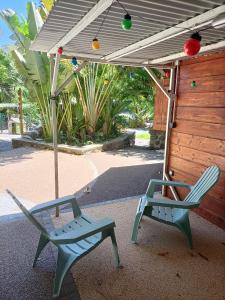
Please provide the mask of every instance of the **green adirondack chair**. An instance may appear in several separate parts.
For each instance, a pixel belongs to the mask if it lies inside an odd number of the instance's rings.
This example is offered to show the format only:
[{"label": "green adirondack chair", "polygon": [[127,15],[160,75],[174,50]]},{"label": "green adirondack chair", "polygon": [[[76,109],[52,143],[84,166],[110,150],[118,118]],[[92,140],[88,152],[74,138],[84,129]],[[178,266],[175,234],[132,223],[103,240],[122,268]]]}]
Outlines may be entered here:
[{"label": "green adirondack chair", "polygon": [[[41,252],[48,242],[52,242],[58,249],[58,255],[56,271],[54,282],[53,293],[54,298],[59,296],[61,287],[64,277],[69,269],[82,257],[99,245],[106,237],[111,237],[117,267],[119,267],[120,262],[115,234],[114,231],[115,223],[110,219],[106,218],[98,221],[94,221],[85,215],[83,215],[77,203],[74,195],[64,197],[39,205],[28,211],[15,196],[8,189],[7,191],[29,220],[35,225],[37,229],[41,232],[38,246],[33,264],[34,267]],[[58,229],[56,229],[49,233],[47,231],[37,220],[33,215],[40,212],[62,205],[67,204],[71,202],[74,216],[74,220]]]},{"label": "green adirondack chair", "polygon": [[[189,219],[189,211],[190,209],[198,207],[205,194],[215,185],[219,178],[220,171],[217,166],[211,166],[206,169],[200,178],[195,185],[191,185],[184,183],[172,181],[166,181],[154,179],[149,181],[150,182],[145,195],[140,199],[139,204],[137,210],[132,233],[131,241],[135,243],[137,242],[137,237],[139,225],[143,215],[147,216],[157,221],[170,225],[177,227],[178,229],[186,235],[190,247],[192,250],[192,237]],[[167,199],[154,198],[154,192],[157,185],[171,186],[178,187],[182,187],[190,189],[190,192],[183,201],[178,201]]]}]

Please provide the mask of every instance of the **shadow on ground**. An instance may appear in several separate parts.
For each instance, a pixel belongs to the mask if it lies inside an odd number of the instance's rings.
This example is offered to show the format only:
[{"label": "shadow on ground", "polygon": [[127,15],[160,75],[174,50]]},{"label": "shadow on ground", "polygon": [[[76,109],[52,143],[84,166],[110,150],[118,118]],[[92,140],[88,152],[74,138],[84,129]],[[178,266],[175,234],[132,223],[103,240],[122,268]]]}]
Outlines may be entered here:
[{"label": "shadow on ground", "polygon": [[127,157],[131,157],[138,158],[149,161],[150,160],[163,160],[164,156],[164,151],[162,150],[150,150],[145,147],[128,147],[130,148],[126,148],[112,151],[107,151],[106,153],[110,155],[114,155]]},{"label": "shadow on ground", "polygon": [[11,141],[5,140],[1,140],[0,138],[0,152],[8,151],[12,149]]},{"label": "shadow on ground", "polygon": [[[84,205],[102,202],[116,199],[129,197],[144,194],[147,188],[150,179],[162,179],[163,163],[157,163],[155,164],[148,164],[131,166],[111,168],[99,176],[94,182],[90,182],[87,186],[75,194],[82,196],[78,196],[78,201],[80,205]],[[82,193],[85,189],[86,193]]]},{"label": "shadow on ground", "polygon": [[21,147],[23,148],[18,148],[7,151],[0,152],[1,153],[0,158],[0,166],[2,166],[20,161],[26,159],[32,159],[32,157],[29,157],[29,155],[36,151],[38,151],[37,150],[31,147]]}]

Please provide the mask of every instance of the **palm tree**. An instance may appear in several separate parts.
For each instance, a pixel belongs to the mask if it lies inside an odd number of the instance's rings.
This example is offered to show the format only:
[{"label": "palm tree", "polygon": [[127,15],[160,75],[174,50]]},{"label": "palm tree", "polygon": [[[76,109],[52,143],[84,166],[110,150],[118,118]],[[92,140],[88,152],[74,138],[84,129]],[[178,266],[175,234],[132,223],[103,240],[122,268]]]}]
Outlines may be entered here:
[{"label": "palm tree", "polygon": [[15,65],[19,73],[22,77],[28,90],[29,90],[30,98],[38,103],[40,113],[45,137],[50,137],[52,132],[50,118],[50,104],[49,100],[50,90],[49,60],[46,54],[29,50],[32,41],[43,24],[43,19],[33,3],[28,3],[27,8],[28,16],[27,20],[18,16],[15,12],[10,9],[4,10],[0,12],[0,16],[6,23],[13,34],[11,38],[15,41],[15,45],[11,52]]}]

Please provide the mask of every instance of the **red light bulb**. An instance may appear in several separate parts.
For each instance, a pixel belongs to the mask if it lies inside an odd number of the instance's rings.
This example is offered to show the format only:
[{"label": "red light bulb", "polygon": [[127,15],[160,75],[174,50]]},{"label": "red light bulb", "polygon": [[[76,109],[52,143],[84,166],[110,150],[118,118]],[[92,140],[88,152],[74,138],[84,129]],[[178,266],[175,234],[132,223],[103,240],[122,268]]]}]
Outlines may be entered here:
[{"label": "red light bulb", "polygon": [[63,51],[63,49],[64,48],[60,47],[58,49],[58,54],[61,55],[62,55]]},{"label": "red light bulb", "polygon": [[200,51],[201,45],[201,37],[198,32],[193,34],[192,34],[190,38],[185,42],[184,47],[184,51],[186,55],[191,56],[195,55]]}]

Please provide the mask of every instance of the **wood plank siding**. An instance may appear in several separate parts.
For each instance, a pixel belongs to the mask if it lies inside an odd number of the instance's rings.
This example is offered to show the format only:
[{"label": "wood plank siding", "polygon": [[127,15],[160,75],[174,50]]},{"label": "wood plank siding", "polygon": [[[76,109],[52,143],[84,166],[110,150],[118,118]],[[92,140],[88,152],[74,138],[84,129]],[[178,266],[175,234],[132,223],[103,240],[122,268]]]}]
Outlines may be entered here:
[{"label": "wood plank siding", "polygon": [[[176,105],[175,116],[176,127],[172,129],[170,141],[168,169],[174,172],[172,179],[193,184],[199,177],[205,168],[216,163],[221,168],[221,174],[220,179],[216,186],[206,196],[197,212],[212,222],[225,229],[225,52],[217,54],[203,56],[199,58],[191,59],[181,62],[179,71],[178,90]],[[185,190],[179,189],[178,192],[182,200],[186,194]],[[196,87],[191,86],[193,79],[196,83]]]}]

